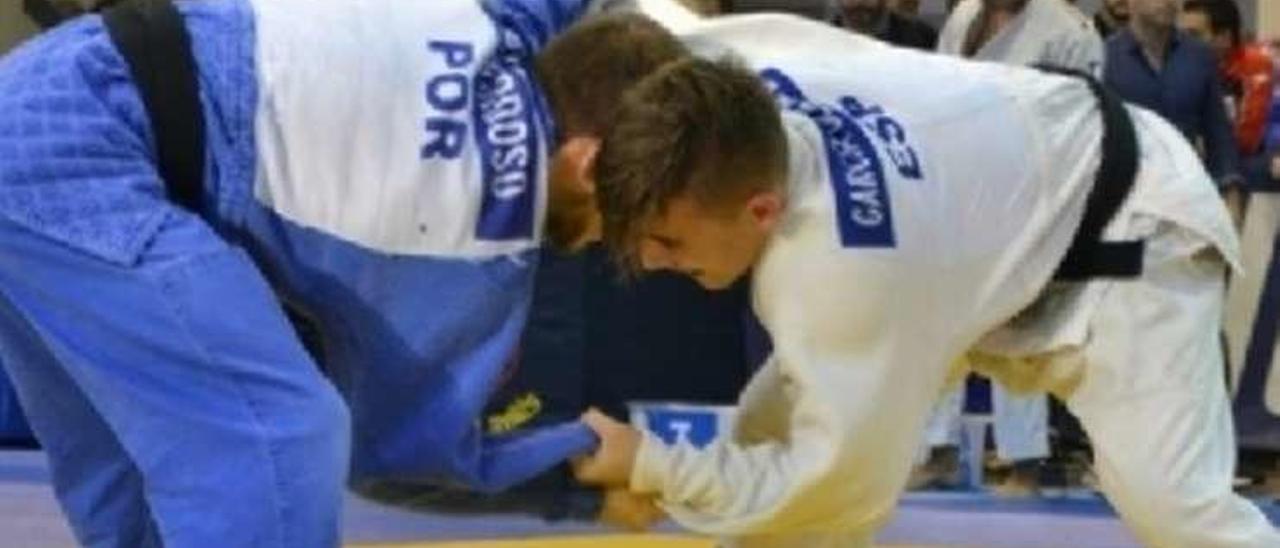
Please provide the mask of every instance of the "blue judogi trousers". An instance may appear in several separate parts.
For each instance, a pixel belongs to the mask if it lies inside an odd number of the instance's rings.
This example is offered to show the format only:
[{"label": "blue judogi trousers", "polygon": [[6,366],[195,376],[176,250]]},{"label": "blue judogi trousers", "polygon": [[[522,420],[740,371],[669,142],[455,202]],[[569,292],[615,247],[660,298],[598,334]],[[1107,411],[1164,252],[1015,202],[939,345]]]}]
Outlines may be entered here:
[{"label": "blue judogi trousers", "polygon": [[[350,417],[336,389],[322,376],[295,336],[268,284],[248,256],[196,216],[166,201],[146,145],[146,120],[124,65],[95,16],[70,23],[23,46],[0,63],[0,357],[49,459],[55,491],[80,543],[93,547],[222,546],[322,547],[338,545],[341,501],[350,452]],[[198,31],[227,23],[218,6],[191,19]]]}]

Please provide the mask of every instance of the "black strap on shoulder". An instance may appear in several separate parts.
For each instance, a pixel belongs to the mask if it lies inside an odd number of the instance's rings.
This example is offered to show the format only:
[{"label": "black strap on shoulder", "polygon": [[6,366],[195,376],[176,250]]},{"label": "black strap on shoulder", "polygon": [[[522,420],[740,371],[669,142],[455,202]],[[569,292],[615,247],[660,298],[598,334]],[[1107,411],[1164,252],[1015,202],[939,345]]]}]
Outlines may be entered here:
[{"label": "black strap on shoulder", "polygon": [[169,198],[187,209],[198,212],[202,196],[205,146],[204,137],[204,121],[198,93],[197,74],[190,38],[181,16],[170,0],[124,0],[113,5],[102,13],[110,37],[127,62],[148,114],[153,132],[159,174],[165,183]]},{"label": "black strap on shoulder", "polygon": [[1077,77],[1085,81],[1098,101],[1103,122],[1101,161],[1094,184],[1087,199],[1084,216],[1067,253],[1054,275],[1056,281],[1081,281],[1093,278],[1131,278],[1139,276],[1142,272],[1145,241],[1103,242],[1102,237],[1103,231],[1117,213],[1133,189],[1138,170],[1139,154],[1136,132],[1131,118],[1120,99],[1104,88],[1098,80],[1084,72],[1048,66],[1037,66],[1043,71]]}]

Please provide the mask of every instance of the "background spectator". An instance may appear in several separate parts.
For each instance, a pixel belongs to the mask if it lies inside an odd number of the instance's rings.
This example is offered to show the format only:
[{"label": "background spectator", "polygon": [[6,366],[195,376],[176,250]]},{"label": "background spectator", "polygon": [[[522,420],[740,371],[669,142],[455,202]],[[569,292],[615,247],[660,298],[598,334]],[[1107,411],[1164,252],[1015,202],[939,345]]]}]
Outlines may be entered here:
[{"label": "background spectator", "polygon": [[1102,0],[1102,4],[1094,15],[1094,24],[1100,34],[1105,38],[1110,36],[1117,30],[1128,25],[1129,11],[1128,0]]},{"label": "background spectator", "polygon": [[791,13],[823,21],[831,21],[837,10],[836,1],[832,0],[724,0],[722,13],[784,12]]},{"label": "background spectator", "polygon": [[1176,126],[1203,153],[1208,170],[1222,186],[1230,186],[1241,182],[1239,154],[1233,130],[1229,121],[1218,74],[1217,59],[1208,45],[1177,29],[1176,24],[1179,13],[1179,0],[1130,0],[1130,24],[1107,40],[1105,82],[1126,100],[1157,112]]},{"label": "background spectator", "polygon": [[1261,153],[1265,129],[1271,108],[1272,95],[1275,84],[1274,78],[1275,64],[1265,45],[1244,41],[1240,11],[1234,0],[1188,0],[1183,7],[1180,24],[1185,31],[1208,43],[1217,55],[1221,77],[1227,96],[1229,113],[1234,117],[1237,142],[1242,156],[1248,157]]},{"label": "background spectator", "polygon": [[1099,75],[1104,56],[1102,44],[1085,16],[1078,10],[1062,0],[962,0],[947,19],[939,40],[938,52],[977,59],[1024,65],[1045,64],[1082,70]]},{"label": "background spectator", "polygon": [[918,18],[920,13],[920,0],[889,0],[889,7],[896,13],[905,17],[914,18]]},{"label": "background spectator", "polygon": [[920,49],[931,50],[936,46],[938,34],[932,27],[912,16],[902,15],[889,8],[890,0],[838,0],[840,9],[836,20],[836,24],[854,32],[867,35],[895,45]]},{"label": "background spectator", "polygon": [[1277,83],[1273,88],[1270,114],[1264,131],[1263,154],[1255,158],[1254,171],[1257,175],[1255,180],[1266,181],[1272,189],[1280,189],[1280,38],[1269,44],[1268,50],[1273,59],[1277,60],[1273,81]]}]

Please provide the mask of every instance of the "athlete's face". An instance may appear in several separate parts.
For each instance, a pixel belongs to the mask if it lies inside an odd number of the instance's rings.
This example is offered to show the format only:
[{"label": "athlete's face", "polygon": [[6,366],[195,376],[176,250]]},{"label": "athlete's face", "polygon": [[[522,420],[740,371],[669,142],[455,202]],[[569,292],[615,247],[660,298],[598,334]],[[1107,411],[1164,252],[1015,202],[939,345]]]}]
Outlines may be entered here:
[{"label": "athlete's face", "polygon": [[1130,18],[1151,26],[1163,28],[1171,28],[1176,24],[1182,1],[1178,0],[1129,0]]},{"label": "athlete's face", "polygon": [[708,290],[725,289],[751,270],[761,255],[770,236],[781,216],[784,202],[781,192],[772,190],[758,193],[748,198],[740,205],[711,209],[691,198],[683,197],[673,200],[661,215],[645,224],[639,250],[642,267],[646,270],[670,270],[687,274]]}]

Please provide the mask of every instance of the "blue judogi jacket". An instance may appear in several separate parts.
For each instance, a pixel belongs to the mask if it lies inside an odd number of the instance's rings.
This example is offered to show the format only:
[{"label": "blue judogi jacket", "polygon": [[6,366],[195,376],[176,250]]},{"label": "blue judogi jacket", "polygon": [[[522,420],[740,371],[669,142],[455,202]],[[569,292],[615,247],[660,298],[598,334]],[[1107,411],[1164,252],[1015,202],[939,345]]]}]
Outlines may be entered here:
[{"label": "blue judogi jacket", "polygon": [[[351,407],[354,423],[353,481],[387,478],[438,481],[491,492],[513,485],[595,445],[594,435],[576,422],[494,438],[481,434],[481,411],[516,356],[530,301],[546,199],[546,160],[554,144],[555,127],[531,71],[531,58],[554,36],[586,12],[588,0],[453,0],[445,2],[262,0],[209,0],[179,4],[192,36],[207,131],[204,218],[228,240],[246,249],[284,300],[315,322],[322,335],[324,364]],[[58,55],[58,48],[20,49],[3,61],[27,77],[0,82],[0,102],[34,102],[0,121],[0,135],[27,135],[22,139],[0,138],[0,157],[22,162],[0,182],[0,216],[77,250],[125,266],[135,261],[172,210],[150,162],[134,160],[136,150],[153,150],[147,117],[123,61],[108,40],[97,17],[86,17],[53,30],[45,40],[91,41],[91,46]],[[49,67],[76,64],[76,78]],[[263,337],[294,336],[290,333],[264,332]]]}]

